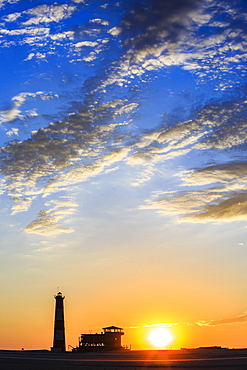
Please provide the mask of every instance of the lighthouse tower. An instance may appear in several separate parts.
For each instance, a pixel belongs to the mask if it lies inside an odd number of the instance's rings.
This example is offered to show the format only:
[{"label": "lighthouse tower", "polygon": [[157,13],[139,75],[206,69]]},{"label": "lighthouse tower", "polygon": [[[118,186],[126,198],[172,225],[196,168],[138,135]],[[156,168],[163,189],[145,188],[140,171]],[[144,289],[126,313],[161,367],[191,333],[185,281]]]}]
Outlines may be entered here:
[{"label": "lighthouse tower", "polygon": [[64,296],[63,297],[61,292],[58,292],[54,297],[56,301],[55,310],[54,334],[54,337],[52,351],[57,352],[64,352],[66,348],[65,345],[65,333],[64,316],[64,312],[63,301],[65,297]]}]

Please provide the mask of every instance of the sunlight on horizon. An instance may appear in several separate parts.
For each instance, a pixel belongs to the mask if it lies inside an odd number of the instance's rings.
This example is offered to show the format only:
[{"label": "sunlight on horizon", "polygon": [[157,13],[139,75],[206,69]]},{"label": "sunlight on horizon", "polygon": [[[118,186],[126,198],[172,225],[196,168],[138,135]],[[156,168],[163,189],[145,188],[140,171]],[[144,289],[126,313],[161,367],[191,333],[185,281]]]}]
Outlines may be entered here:
[{"label": "sunlight on horizon", "polygon": [[173,338],[169,330],[164,328],[154,328],[149,334],[148,339],[151,344],[156,347],[161,348],[165,347],[171,343],[173,339]]}]

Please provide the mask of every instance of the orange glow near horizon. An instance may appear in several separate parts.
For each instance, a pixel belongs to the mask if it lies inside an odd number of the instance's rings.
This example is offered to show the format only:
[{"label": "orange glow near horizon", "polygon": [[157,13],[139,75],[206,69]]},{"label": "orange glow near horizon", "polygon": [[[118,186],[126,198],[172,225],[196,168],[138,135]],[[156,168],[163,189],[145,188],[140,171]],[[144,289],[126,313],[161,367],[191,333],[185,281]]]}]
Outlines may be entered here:
[{"label": "orange glow near horizon", "polygon": [[[95,295],[85,289],[83,294],[76,294],[80,289],[79,283],[75,283],[72,287],[66,285],[62,292],[65,296],[65,318],[66,346],[70,345],[74,347],[78,345],[78,337],[83,333],[100,333],[103,327],[112,325],[123,327],[124,334],[122,338],[122,345],[127,346],[133,350],[152,350],[162,348],[149,342],[149,336],[152,331],[159,328],[167,329],[173,338],[170,344],[166,344],[163,348],[175,349],[185,348],[195,348],[203,346],[219,346],[231,348],[242,348],[246,347],[247,322],[216,325],[210,325],[209,318],[214,317],[211,311],[207,318],[204,311],[198,314],[198,307],[193,307],[187,312],[182,313],[182,308],[178,305],[176,310],[169,307],[169,302],[163,302],[160,298],[155,308],[151,299],[145,303],[138,295],[139,305],[136,296],[137,289],[131,290],[131,286],[128,293],[132,301],[130,310],[126,295],[122,300],[118,299],[111,300],[112,291],[108,292],[107,296]],[[25,290],[28,285],[24,285],[22,289],[5,296],[0,309],[1,315],[4,319],[2,325],[0,344],[0,349],[50,349],[53,341],[53,333],[55,304],[53,288],[47,293],[49,286],[40,287],[38,295],[34,286],[32,292],[29,287],[28,294]],[[209,325],[200,325],[196,322],[205,317],[209,321]],[[232,318],[234,313],[230,313],[231,305],[225,305],[229,311],[228,316]],[[204,309],[210,310],[210,299]],[[149,288],[147,284],[145,292],[150,296]],[[183,300],[183,307],[187,306],[187,300]],[[84,296],[89,297],[88,301],[84,301]],[[101,310],[99,315],[99,301]],[[158,310],[158,303],[162,309]],[[18,310],[15,308],[18,301]],[[200,296],[200,290],[196,294]],[[109,302],[111,302],[111,306],[109,310]],[[220,318],[220,312],[217,317]]]}]

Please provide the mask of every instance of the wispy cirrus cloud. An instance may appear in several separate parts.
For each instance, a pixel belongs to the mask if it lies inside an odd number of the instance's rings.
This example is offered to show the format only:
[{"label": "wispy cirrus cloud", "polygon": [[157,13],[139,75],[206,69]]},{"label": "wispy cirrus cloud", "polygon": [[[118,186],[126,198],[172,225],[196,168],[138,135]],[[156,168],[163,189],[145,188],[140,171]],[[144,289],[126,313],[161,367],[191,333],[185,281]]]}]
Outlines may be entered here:
[{"label": "wispy cirrus cloud", "polygon": [[216,320],[212,320],[207,322],[208,321],[199,321],[198,320],[197,325],[202,326],[213,326],[224,325],[229,324],[242,323],[247,321],[247,313],[245,313],[243,314],[233,318],[229,318]]},{"label": "wispy cirrus cloud", "polygon": [[133,326],[129,327],[130,329],[145,328],[167,328],[171,327],[176,326],[179,324],[177,323],[172,323],[168,322],[170,323],[165,323],[149,324],[144,324],[140,326]]}]

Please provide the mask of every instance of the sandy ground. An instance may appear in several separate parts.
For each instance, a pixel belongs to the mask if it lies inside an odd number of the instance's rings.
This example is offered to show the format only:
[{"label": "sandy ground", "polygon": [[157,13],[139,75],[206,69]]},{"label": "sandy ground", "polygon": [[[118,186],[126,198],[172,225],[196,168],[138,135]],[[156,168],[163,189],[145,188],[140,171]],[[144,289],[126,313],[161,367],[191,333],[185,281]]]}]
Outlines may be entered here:
[{"label": "sandy ground", "polygon": [[232,370],[247,369],[247,351],[220,353],[185,353],[181,351],[133,351],[125,353],[121,352],[117,353],[91,353],[82,354],[70,353],[56,354],[45,351],[0,351],[0,370],[81,370],[104,370],[129,369],[133,370],[156,369],[178,369],[176,370],[200,369],[204,370],[209,369],[214,370],[225,369]]}]

